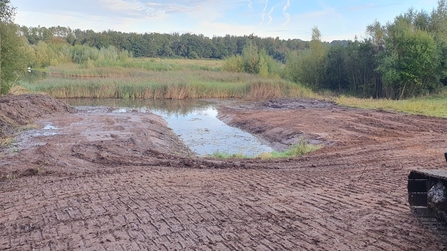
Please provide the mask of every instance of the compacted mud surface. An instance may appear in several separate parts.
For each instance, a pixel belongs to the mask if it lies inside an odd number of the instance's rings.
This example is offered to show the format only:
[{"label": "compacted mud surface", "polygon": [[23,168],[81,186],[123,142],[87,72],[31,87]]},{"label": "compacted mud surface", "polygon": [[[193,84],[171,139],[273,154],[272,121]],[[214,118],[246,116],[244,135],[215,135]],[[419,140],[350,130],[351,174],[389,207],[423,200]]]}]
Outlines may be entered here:
[{"label": "compacted mud surface", "polygon": [[[35,105],[48,112],[29,114],[27,121],[33,121],[35,129],[24,131],[0,151],[0,250],[280,250],[444,250],[446,246],[438,232],[426,228],[411,214],[407,200],[407,175],[411,169],[426,169],[447,168],[442,155],[447,146],[447,120],[380,111],[373,111],[340,107],[330,102],[280,99],[265,102],[232,104],[219,109],[220,118],[227,123],[262,137],[279,150],[302,139],[324,145],[322,149],[299,158],[268,160],[255,159],[223,160],[197,158],[180,142],[159,116],[140,112],[118,113],[106,108],[72,111],[57,101],[52,101],[57,107],[47,109],[45,104]],[[15,106],[10,102],[23,97],[8,97],[11,101],[4,101],[4,96],[0,101],[2,112]],[[12,120],[13,115],[3,115],[3,121]],[[36,99],[34,95],[23,100]]]}]

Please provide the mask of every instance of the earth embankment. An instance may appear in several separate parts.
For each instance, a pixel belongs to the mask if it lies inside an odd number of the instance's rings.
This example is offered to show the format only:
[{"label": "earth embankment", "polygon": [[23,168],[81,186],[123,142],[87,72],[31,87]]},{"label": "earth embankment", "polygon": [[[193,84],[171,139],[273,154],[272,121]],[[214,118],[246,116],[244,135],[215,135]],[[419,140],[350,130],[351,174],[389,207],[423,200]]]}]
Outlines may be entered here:
[{"label": "earth embankment", "polygon": [[29,95],[11,95],[0,97],[0,138],[13,135],[18,129],[31,123],[35,120],[45,115],[69,113],[70,109],[69,106],[62,102],[45,95],[37,95],[31,94]]}]

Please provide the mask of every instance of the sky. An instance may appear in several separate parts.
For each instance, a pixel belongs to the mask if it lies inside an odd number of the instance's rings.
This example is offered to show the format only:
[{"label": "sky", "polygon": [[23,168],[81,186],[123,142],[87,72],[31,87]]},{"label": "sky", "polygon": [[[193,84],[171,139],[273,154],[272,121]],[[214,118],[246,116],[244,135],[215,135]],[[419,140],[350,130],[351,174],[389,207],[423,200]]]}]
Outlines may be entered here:
[{"label": "sky", "polygon": [[431,11],[437,6],[437,0],[360,0],[356,1],[352,0],[339,1],[331,0],[76,0],[72,1],[62,0],[11,0],[12,5],[17,8],[15,22],[20,25],[35,27],[40,26],[46,27],[61,26],[84,30],[91,29],[98,32],[110,30],[126,32],[146,33],[187,33],[202,34],[209,37],[217,36],[234,35],[242,36],[252,34],[261,37],[270,37],[284,39],[301,39],[307,41],[311,40],[311,31],[313,27],[318,27],[322,35],[322,41],[343,40],[354,40],[356,36],[360,39],[366,37],[365,31],[367,26],[377,20],[383,24],[393,21],[396,16],[405,12],[409,9]]}]

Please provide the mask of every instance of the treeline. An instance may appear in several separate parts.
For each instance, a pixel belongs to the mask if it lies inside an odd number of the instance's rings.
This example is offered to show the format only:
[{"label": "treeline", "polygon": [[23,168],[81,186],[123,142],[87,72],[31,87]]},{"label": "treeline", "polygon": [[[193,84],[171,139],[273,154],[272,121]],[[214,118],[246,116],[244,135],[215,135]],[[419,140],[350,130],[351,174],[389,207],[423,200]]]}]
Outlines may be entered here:
[{"label": "treeline", "polygon": [[302,51],[294,51],[289,54],[286,61],[285,76],[293,81],[305,84],[315,90],[320,90],[324,89],[366,97],[400,99],[428,94],[436,92],[443,88],[447,83],[447,5],[445,0],[440,0],[436,9],[429,13],[411,9],[405,13],[398,16],[393,21],[383,25],[376,21],[367,27],[368,38],[361,40],[349,41],[346,45],[340,44],[328,47],[321,40],[321,35],[318,29],[314,28],[312,32],[312,38],[309,49]]},{"label": "treeline", "polygon": [[132,57],[178,57],[191,58],[222,59],[234,55],[241,55],[244,47],[251,43],[256,44],[257,48],[265,50],[265,52],[276,60],[284,62],[287,55],[290,51],[307,49],[310,43],[297,39],[282,40],[278,38],[263,38],[255,36],[235,36],[227,35],[223,37],[216,37],[210,38],[203,35],[198,35],[189,33],[183,34],[140,33],[127,33],[109,30],[110,31],[97,32],[90,30],[73,29],[66,27],[33,27],[19,26],[20,35],[26,38],[31,45],[37,45],[41,42],[56,44],[83,45],[99,49],[113,46],[120,51],[125,50],[131,53]]}]

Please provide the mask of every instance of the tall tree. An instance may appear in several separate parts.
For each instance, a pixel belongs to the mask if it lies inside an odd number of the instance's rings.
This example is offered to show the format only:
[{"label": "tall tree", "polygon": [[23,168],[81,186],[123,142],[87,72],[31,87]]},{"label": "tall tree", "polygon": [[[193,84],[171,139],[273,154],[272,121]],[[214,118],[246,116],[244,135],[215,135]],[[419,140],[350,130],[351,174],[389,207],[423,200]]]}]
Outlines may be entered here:
[{"label": "tall tree", "polygon": [[386,40],[386,52],[378,69],[383,75],[384,83],[390,97],[401,99],[410,96],[419,95],[437,80],[433,79],[439,62],[437,54],[437,47],[434,38],[427,31],[419,30],[402,17],[397,17],[394,23],[387,26],[388,36]]},{"label": "tall tree", "polygon": [[288,78],[296,82],[299,82],[306,85],[315,90],[322,87],[324,72],[324,63],[326,52],[326,47],[321,40],[321,33],[317,27],[312,27],[312,39],[310,43],[310,48],[304,51],[297,53],[291,53],[288,58],[286,64],[286,74]]},{"label": "tall tree", "polygon": [[13,19],[15,14],[15,8],[11,6],[9,0],[0,0],[0,95],[8,92],[11,85],[18,77],[18,72],[26,70],[26,64],[23,40],[18,35],[18,26],[13,23]]},{"label": "tall tree", "polygon": [[17,9],[10,4],[10,0],[0,0],[0,22],[12,23]]}]

